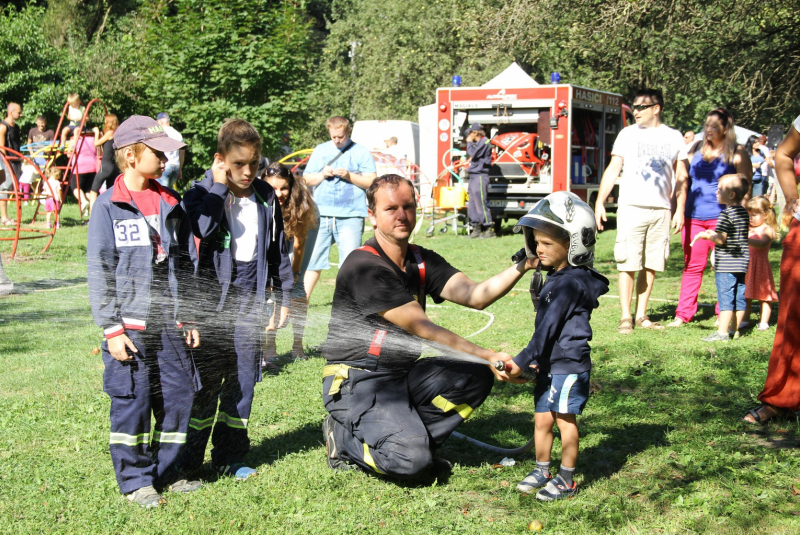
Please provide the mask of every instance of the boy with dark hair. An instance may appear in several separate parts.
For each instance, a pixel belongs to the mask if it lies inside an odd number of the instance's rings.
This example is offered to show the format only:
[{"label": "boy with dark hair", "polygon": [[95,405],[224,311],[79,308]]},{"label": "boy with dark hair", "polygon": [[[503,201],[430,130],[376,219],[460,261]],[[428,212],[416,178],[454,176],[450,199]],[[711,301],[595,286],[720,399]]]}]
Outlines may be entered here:
[{"label": "boy with dark hair", "polygon": [[[190,492],[200,487],[200,483],[180,478],[175,468],[175,461],[186,438],[193,395],[197,387],[196,374],[191,355],[182,345],[180,319],[186,318],[187,307],[183,304],[191,283],[193,245],[189,223],[177,193],[156,183],[164,167],[164,152],[185,146],[168,138],[151,117],[131,116],[114,133],[114,145],[123,173],[109,190],[99,197],[90,220],[87,251],[89,298],[95,322],[103,331],[104,390],[111,398],[111,424],[110,451],[120,490],[131,501],[145,507],[156,507],[165,502],[155,487],[178,492]],[[184,331],[187,346],[199,347],[199,334],[194,328]],[[155,418],[155,431],[150,435],[151,413]]]},{"label": "boy with dark hair", "polygon": [[[535,498],[545,502],[576,496],[578,490],[573,478],[579,447],[579,435],[576,416],[582,413],[589,396],[591,364],[589,341],[593,338],[590,323],[592,309],[599,307],[598,297],[608,292],[608,280],[590,267],[593,261],[596,230],[595,216],[591,208],[572,193],[556,192],[543,199],[527,214],[521,218],[515,230],[522,229],[525,235],[526,251],[529,258],[538,256],[540,265],[550,271],[547,280],[538,292],[539,299],[534,334],[528,346],[514,358],[509,377],[518,377],[530,367],[537,372],[539,379],[535,387],[535,437],[536,467],[517,485],[517,489],[526,493],[541,487]],[[549,468],[553,436],[553,425],[557,422],[561,433],[562,450],[561,469],[554,479]]]},{"label": "boy with dark hair", "polygon": [[186,450],[180,464],[183,471],[197,470],[202,464],[206,445],[211,434],[212,443],[212,467],[219,473],[244,480],[257,473],[243,462],[250,446],[247,429],[256,382],[261,380],[260,360],[263,334],[267,319],[264,313],[267,289],[272,286],[282,291],[281,326],[285,323],[293,284],[293,275],[284,234],[283,218],[274,191],[270,185],[256,178],[261,154],[261,138],[252,125],[240,118],[223,123],[218,135],[218,145],[212,168],[185,194],[184,201],[195,236],[199,243],[199,260],[195,271],[199,280],[208,281],[209,287],[200,305],[203,327],[209,329],[203,351],[198,353],[198,367],[203,387],[195,398]]},{"label": "boy with dark hair", "polygon": [[745,290],[745,278],[749,263],[748,235],[749,231],[749,213],[742,205],[742,201],[749,191],[749,182],[745,176],[740,174],[729,174],[721,177],[718,182],[717,197],[718,202],[727,206],[720,214],[714,231],[709,229],[696,235],[691,243],[692,247],[697,239],[711,240],[715,245],[714,263],[718,300],[720,310],[719,317],[718,331],[702,340],[707,342],[728,341],[730,337],[729,330],[731,320],[735,320],[733,339],[739,339],[739,327],[744,317],[746,307]]}]

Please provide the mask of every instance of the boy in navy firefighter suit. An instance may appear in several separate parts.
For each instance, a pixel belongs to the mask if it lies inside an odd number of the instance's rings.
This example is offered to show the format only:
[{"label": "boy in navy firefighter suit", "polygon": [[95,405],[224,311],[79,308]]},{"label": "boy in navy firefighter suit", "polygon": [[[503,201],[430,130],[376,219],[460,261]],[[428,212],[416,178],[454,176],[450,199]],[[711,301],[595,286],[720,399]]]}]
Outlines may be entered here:
[{"label": "boy in navy firefighter suit", "polygon": [[[537,467],[517,485],[517,489],[526,493],[541,487],[535,498],[548,501],[574,497],[578,490],[573,478],[578,454],[579,438],[576,416],[581,414],[589,396],[591,363],[589,342],[593,336],[590,322],[592,309],[599,307],[598,297],[608,292],[608,280],[589,266],[593,262],[596,227],[594,212],[573,193],[557,192],[545,197],[519,221],[515,231],[523,228],[528,258],[538,256],[540,265],[550,271],[546,281],[538,292],[538,309],[535,322],[535,332],[528,346],[514,358],[509,377],[518,377],[524,369],[533,368],[539,376],[535,389],[535,446]],[[549,467],[553,436],[553,425],[557,422],[561,434],[562,450],[561,469],[556,477],[551,476]]]},{"label": "boy in navy firefighter suit", "polygon": [[186,449],[180,463],[180,470],[190,472],[201,468],[209,435],[213,446],[211,454],[212,466],[217,472],[243,480],[257,473],[243,462],[250,446],[247,429],[256,382],[261,380],[261,358],[262,340],[266,319],[264,312],[267,289],[272,286],[282,291],[282,303],[279,327],[285,324],[293,283],[293,277],[280,209],[273,187],[256,177],[261,155],[261,138],[252,125],[240,118],[224,123],[218,134],[218,146],[212,168],[184,195],[184,202],[199,248],[199,259],[196,276],[208,285],[199,304],[201,330],[206,329],[203,348],[196,356],[203,388],[195,397]]},{"label": "boy in navy firefighter suit", "polygon": [[[165,502],[155,488],[188,493],[200,487],[200,482],[180,479],[174,463],[186,438],[193,395],[199,385],[191,354],[184,346],[179,320],[186,317],[187,306],[180,306],[192,283],[192,263],[193,245],[190,226],[177,193],[156,183],[166,163],[165,152],[181,149],[186,145],[170,138],[152,117],[132,116],[121,124],[113,135],[117,161],[123,172],[110,189],[98,198],[89,225],[87,253],[89,296],[95,322],[103,331],[104,390],[111,398],[110,416],[111,422],[110,451],[120,491],[131,501],[145,507],[156,507]],[[185,344],[195,348],[199,345],[198,331],[187,326]],[[155,430],[151,433],[151,411],[155,418]]]}]

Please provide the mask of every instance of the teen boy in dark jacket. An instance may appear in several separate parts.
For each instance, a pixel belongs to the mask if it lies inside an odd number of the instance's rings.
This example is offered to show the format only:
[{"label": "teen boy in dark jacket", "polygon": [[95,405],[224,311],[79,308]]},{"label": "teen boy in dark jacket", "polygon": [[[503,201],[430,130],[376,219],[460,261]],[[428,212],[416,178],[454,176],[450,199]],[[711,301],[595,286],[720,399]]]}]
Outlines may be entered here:
[{"label": "teen boy in dark jacket", "polygon": [[180,463],[182,470],[191,471],[200,467],[210,434],[212,441],[212,467],[219,472],[243,480],[257,473],[243,462],[250,445],[247,429],[256,382],[261,380],[261,351],[265,320],[266,291],[269,285],[282,290],[281,325],[286,321],[293,283],[293,276],[283,229],[283,219],[272,186],[256,178],[261,152],[261,138],[251,124],[235,118],[223,124],[218,135],[218,148],[212,169],[185,194],[184,201],[200,253],[195,276],[207,286],[198,301],[201,326],[208,329],[207,344],[197,357],[203,388],[195,398],[185,454]]}]

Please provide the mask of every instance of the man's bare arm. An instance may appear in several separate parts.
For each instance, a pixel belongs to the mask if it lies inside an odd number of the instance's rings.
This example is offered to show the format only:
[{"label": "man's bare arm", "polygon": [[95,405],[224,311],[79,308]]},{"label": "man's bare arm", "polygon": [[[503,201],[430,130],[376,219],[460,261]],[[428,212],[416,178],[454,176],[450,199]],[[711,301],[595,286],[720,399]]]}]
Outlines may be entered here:
[{"label": "man's bare arm", "polygon": [[538,260],[534,258],[525,260],[506,269],[500,273],[478,284],[462,273],[458,273],[449,279],[443,289],[440,296],[448,301],[479,310],[484,309],[508,293],[527,271],[536,267]]},{"label": "man's bare arm", "polygon": [[367,173],[359,174],[350,172],[345,169],[334,169],[334,174],[341,177],[345,180],[348,181],[362,189],[366,190],[370,186],[377,176],[377,173]]},{"label": "man's bare arm", "polygon": [[606,213],[604,205],[614,186],[620,174],[623,164],[623,158],[618,155],[613,155],[609,164],[603,174],[600,184],[594,210],[595,210],[596,223],[599,231],[604,229],[602,222],[607,220]]},{"label": "man's bare arm", "polygon": [[[396,325],[411,334],[423,339],[451,348],[457,352],[467,353],[490,362],[498,361],[511,362],[512,356],[506,353],[497,353],[481,347],[444,328],[438,326],[429,319],[420,305],[415,300],[404,305],[379,313],[384,319]],[[496,377],[504,382],[510,379],[504,371],[500,372],[495,369],[491,368]]]}]

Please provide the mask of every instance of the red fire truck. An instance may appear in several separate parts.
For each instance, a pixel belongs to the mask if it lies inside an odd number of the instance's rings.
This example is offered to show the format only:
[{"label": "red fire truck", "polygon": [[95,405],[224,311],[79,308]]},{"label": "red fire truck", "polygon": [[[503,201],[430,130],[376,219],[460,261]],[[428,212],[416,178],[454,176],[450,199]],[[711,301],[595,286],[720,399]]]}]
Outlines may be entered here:
[{"label": "red fire truck", "polygon": [[[522,216],[539,200],[551,192],[565,190],[573,191],[594,207],[601,176],[610,159],[610,153],[618,131],[634,121],[630,109],[622,103],[622,95],[567,84],[537,85],[530,79],[529,87],[487,87],[451,87],[437,89],[436,111],[437,115],[436,174],[442,184],[464,156],[465,140],[471,123],[481,123],[493,146],[493,164],[490,170],[489,203],[498,230],[503,220]],[[607,200],[607,209],[616,209],[617,187]]]}]

